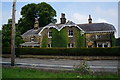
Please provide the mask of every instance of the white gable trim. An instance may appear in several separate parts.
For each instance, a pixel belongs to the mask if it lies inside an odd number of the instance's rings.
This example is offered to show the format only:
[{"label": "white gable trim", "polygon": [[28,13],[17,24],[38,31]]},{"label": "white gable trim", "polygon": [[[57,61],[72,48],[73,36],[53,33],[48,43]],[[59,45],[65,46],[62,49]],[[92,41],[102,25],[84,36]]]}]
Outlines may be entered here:
[{"label": "white gable trim", "polygon": [[49,28],[47,29],[51,28],[54,28],[58,30],[59,31],[61,31],[64,27],[68,27],[75,26],[76,27],[83,32],[86,32],[77,25],[63,25],[60,29],[55,26],[47,26],[43,27],[43,29],[37,34],[41,36],[41,33],[44,29]]},{"label": "white gable trim", "polygon": [[47,29],[51,28],[54,28],[58,30],[55,26],[46,26],[42,28],[42,29],[38,34],[40,37],[41,35],[41,33],[44,29],[49,28]]},{"label": "white gable trim", "polygon": [[41,33],[44,29],[49,28],[47,29],[52,28],[54,28],[58,30],[59,31],[60,31],[65,27],[69,27],[74,26],[78,28],[80,30],[85,33],[91,33],[104,32],[116,32],[116,30],[103,31],[85,31],[77,25],[76,24],[72,25],[68,25],[66,24],[64,25],[60,28],[60,29],[55,26],[47,26],[43,27],[43,28],[38,34],[40,37],[41,35]]}]

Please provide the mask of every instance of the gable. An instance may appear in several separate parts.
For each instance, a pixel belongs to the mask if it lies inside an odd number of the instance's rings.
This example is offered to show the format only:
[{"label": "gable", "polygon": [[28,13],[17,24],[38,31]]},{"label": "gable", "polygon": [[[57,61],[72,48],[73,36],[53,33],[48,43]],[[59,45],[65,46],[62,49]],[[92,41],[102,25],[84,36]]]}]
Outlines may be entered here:
[{"label": "gable", "polygon": [[66,22],[68,23],[62,24],[55,24],[51,23],[44,27],[39,33],[40,36],[41,34],[41,32],[45,30],[43,29],[49,28],[47,29],[51,28],[54,28],[58,30],[59,31],[60,31],[65,27],[75,27],[84,32],[80,27],[71,21]]}]

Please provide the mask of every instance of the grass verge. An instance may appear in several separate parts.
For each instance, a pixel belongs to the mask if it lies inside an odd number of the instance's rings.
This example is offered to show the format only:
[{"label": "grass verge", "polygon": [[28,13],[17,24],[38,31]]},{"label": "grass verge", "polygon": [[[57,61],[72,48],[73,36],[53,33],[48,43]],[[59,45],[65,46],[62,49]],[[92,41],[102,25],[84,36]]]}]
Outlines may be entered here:
[{"label": "grass verge", "polygon": [[112,75],[103,75],[105,74],[101,75],[81,75],[83,74],[68,72],[70,73],[66,72],[54,72],[50,71],[52,72],[48,71],[45,71],[33,69],[26,68],[28,69],[24,68],[12,67],[3,67],[2,70],[2,75],[3,79],[6,78],[119,78],[120,80],[120,76],[113,74],[115,75],[110,74]]}]

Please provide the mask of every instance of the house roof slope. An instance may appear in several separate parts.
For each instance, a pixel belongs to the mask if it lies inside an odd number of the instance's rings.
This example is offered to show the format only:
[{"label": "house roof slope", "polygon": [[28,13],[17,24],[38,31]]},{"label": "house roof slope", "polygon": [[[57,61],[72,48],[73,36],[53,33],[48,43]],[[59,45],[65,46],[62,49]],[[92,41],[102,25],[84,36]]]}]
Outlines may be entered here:
[{"label": "house roof slope", "polygon": [[40,31],[41,31],[43,27],[41,27],[39,28],[35,30],[36,29],[31,29],[24,33],[22,36],[37,36]]},{"label": "house roof slope", "polygon": [[93,31],[99,31],[97,32],[102,31],[116,31],[116,30],[113,25],[106,23],[92,23],[90,24],[77,24],[80,28],[86,32],[93,32],[91,31],[95,32]]}]

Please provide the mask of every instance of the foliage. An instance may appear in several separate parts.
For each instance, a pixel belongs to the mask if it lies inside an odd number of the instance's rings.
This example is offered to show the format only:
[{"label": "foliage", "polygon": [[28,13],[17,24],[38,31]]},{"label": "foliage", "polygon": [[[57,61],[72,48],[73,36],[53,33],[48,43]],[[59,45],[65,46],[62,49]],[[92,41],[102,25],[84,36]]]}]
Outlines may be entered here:
[{"label": "foliage", "polygon": [[64,27],[61,31],[55,30],[57,29],[52,28],[52,47],[67,47],[68,42],[68,38],[66,29]]},{"label": "foliage", "polygon": [[0,29],[0,50],[2,46],[2,31]]},{"label": "foliage", "polygon": [[90,68],[85,61],[82,61],[80,65],[74,66],[74,70],[80,73],[81,74],[88,74],[92,75],[94,73],[93,70],[90,69]]},{"label": "foliage", "polygon": [[112,45],[114,48],[116,40],[114,34],[112,37]]},{"label": "foliage", "polygon": [[85,47],[85,34],[82,34],[81,36],[81,31],[77,30],[76,33],[77,33],[76,36],[76,45],[77,43],[76,47]]},{"label": "foliage", "polygon": [[61,78],[69,78],[69,80],[73,80],[73,78],[77,78],[75,79],[82,78],[89,78],[87,79],[91,80],[91,78],[98,78],[96,79],[101,78],[107,78],[105,79],[110,78],[116,79],[115,78],[117,79],[120,78],[119,76],[114,74],[113,76],[113,74],[107,75],[101,74],[103,75],[95,75],[97,74],[91,75],[87,75],[81,74],[81,75],[78,73],[68,72],[60,71],[56,72],[46,71],[39,70],[27,68],[23,68],[11,67],[12,68],[8,67],[2,67],[2,76],[3,80],[6,79],[4,80],[11,79],[18,79],[16,78],[20,79],[27,78],[25,79],[33,80],[35,77],[35,79],[48,78],[53,78],[51,79],[56,78],[58,78],[58,80]]},{"label": "foliage", "polygon": [[120,38],[117,38],[116,41],[116,46],[120,46]]},{"label": "foliage", "polygon": [[[12,19],[9,19],[8,22],[8,24],[4,24],[2,28],[2,44],[3,42],[2,46],[5,47],[10,47],[11,43],[11,33],[12,29],[11,31],[12,25]],[[16,25],[16,29],[15,42],[16,47],[17,46],[21,43],[23,43],[23,41],[19,31],[18,30]]]},{"label": "foliage", "polygon": [[40,46],[44,48],[47,47],[48,43],[48,40],[47,35],[44,35],[42,41],[42,45]]},{"label": "foliage", "polygon": [[56,16],[56,12],[53,8],[53,7],[48,4],[44,2],[37,4],[38,17],[39,15],[40,19],[39,22],[40,20],[40,25],[43,26],[44,26],[52,22],[55,22],[54,19],[55,21],[54,17]]},{"label": "foliage", "polygon": [[40,27],[42,27],[52,22],[56,23],[55,22],[57,21],[53,18],[56,16],[56,11],[51,7],[52,6],[44,2],[37,4],[33,3],[26,5],[23,7],[22,8],[21,12],[22,18],[20,18],[20,20],[18,22],[18,27],[20,31],[22,34],[28,30],[32,28],[33,28],[36,16],[37,17],[39,17],[39,21]]},{"label": "foliage", "polygon": [[[112,48],[16,48],[16,55],[47,55],[62,56],[120,56],[120,52],[119,54],[120,50],[120,47],[116,47]],[[2,53],[4,54],[8,53],[8,50],[6,50],[10,48],[3,48]]]}]

